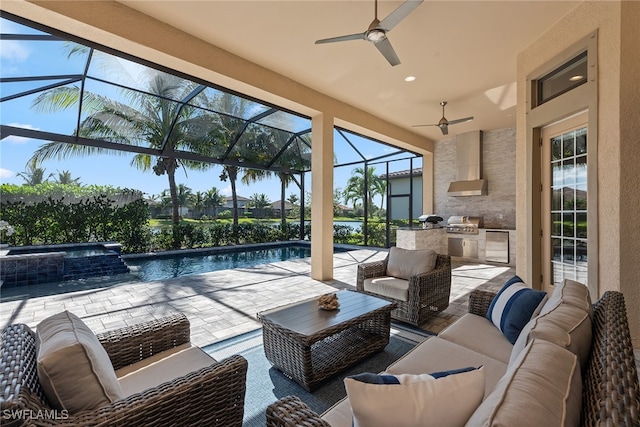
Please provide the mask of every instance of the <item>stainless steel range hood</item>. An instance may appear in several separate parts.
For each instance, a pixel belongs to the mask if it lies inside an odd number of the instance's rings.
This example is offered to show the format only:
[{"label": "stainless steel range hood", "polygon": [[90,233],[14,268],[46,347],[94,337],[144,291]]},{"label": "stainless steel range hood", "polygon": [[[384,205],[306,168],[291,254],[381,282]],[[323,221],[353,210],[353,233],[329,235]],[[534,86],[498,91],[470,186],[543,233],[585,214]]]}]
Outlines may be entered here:
[{"label": "stainless steel range hood", "polygon": [[456,181],[451,182],[447,194],[450,196],[472,196],[487,195],[488,191],[488,184],[486,180],[482,179],[482,140],[483,136],[482,131],[474,131],[457,135],[456,140]]}]

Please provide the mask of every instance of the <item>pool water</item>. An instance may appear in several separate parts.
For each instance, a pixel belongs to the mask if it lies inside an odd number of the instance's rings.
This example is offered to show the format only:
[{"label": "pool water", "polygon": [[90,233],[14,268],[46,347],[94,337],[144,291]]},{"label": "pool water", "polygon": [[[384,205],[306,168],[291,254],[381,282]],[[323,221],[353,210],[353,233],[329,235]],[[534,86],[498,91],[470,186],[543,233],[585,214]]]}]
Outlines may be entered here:
[{"label": "pool water", "polygon": [[124,260],[130,269],[130,271],[143,281],[151,281],[222,270],[246,267],[286,260],[306,258],[311,256],[311,251],[309,247],[292,246],[250,250],[240,252],[197,254],[184,254],[173,256],[158,256],[150,258],[128,258]]}]

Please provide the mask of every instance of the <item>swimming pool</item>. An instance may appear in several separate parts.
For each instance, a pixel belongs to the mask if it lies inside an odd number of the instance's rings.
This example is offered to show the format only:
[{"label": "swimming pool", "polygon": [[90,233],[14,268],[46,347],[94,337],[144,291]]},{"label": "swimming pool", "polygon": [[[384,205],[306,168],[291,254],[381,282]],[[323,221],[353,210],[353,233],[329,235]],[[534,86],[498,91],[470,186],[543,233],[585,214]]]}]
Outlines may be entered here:
[{"label": "swimming pool", "polygon": [[244,249],[224,248],[224,252],[218,250],[210,252],[201,252],[167,255],[159,254],[149,257],[131,257],[125,256],[125,262],[129,266],[131,273],[143,281],[151,281],[229,269],[248,267],[285,260],[306,258],[311,256],[310,246],[289,246]]}]

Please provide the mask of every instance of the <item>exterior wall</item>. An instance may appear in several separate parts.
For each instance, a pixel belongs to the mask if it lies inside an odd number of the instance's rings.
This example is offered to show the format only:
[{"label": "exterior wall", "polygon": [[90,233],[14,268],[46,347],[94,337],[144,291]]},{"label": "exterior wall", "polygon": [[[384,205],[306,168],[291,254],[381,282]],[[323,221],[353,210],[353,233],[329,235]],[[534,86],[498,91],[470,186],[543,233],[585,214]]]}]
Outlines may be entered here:
[{"label": "exterior wall", "polygon": [[483,178],[488,181],[488,196],[472,196],[460,197],[448,196],[447,192],[450,182],[457,180],[455,167],[456,155],[455,137],[447,140],[440,141],[435,144],[434,156],[435,160],[434,169],[434,213],[443,217],[445,221],[452,215],[460,215],[483,216],[485,228],[494,228],[515,229],[516,223],[516,153],[515,148],[516,132],[514,128],[508,128],[483,132]]},{"label": "exterior wall", "polygon": [[624,292],[634,348],[640,347],[640,266],[638,259],[640,252],[640,229],[635,218],[640,207],[640,192],[637,187],[640,177],[640,170],[637,166],[639,156],[640,124],[638,118],[638,106],[640,102],[640,67],[638,57],[640,38],[637,24],[640,20],[640,2],[583,2],[518,56],[517,173],[517,273],[522,277],[529,277],[536,264],[540,264],[540,254],[533,250],[535,205],[534,201],[536,164],[532,155],[527,110],[527,76],[546,64],[563,51],[595,31],[598,35],[597,56],[597,102],[588,106],[597,110],[597,123],[588,123],[596,128],[597,150],[591,154],[596,156],[597,172],[595,178],[597,189],[597,243],[595,252],[591,250],[590,265],[599,266],[596,283],[596,298],[609,289]]}]

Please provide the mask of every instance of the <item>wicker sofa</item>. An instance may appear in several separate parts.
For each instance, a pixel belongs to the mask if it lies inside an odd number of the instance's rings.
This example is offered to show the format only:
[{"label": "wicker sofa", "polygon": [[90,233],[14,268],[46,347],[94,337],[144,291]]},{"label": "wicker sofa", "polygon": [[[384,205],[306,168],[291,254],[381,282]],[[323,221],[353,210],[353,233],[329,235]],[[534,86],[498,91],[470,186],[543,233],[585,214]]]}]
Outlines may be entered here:
[{"label": "wicker sofa", "polygon": [[[227,427],[242,425],[246,384],[247,361],[238,354],[217,362],[198,348],[190,345],[190,323],[184,315],[178,314],[96,335],[105,350],[118,377],[143,373],[129,381],[129,392],[144,388],[107,405],[94,409],[75,412],[54,407],[45,395],[37,369],[36,333],[24,324],[9,325],[2,330],[1,377],[1,413],[3,426],[33,425],[62,426],[162,426],[190,425]],[[82,394],[86,393],[83,387],[78,386]],[[175,361],[166,364],[171,357]],[[188,358],[179,360],[184,354]]]},{"label": "wicker sofa", "polygon": [[[588,331],[580,331],[589,341],[582,340],[574,332],[582,326],[568,330],[567,335],[575,334],[562,345],[544,340],[544,335],[553,340],[561,336],[549,329],[553,322],[544,323],[543,313],[530,321],[535,327],[542,327],[536,339],[522,338],[527,345],[513,361],[509,352],[515,346],[493,333],[485,316],[495,294],[476,290],[471,293],[468,313],[436,337],[429,339],[389,366],[386,372],[393,375],[434,372],[468,365],[482,365],[486,372],[484,398],[468,420],[467,426],[516,425],[521,427],[546,425],[619,426],[640,426],[640,389],[623,296],[620,292],[608,291],[594,304],[588,303],[588,313],[584,317],[588,323]],[[320,416],[312,411],[295,396],[287,396],[267,407],[267,425],[271,427],[294,426],[351,426],[353,422],[349,398],[345,398]],[[528,352],[532,353],[535,346],[542,346],[546,362],[538,365],[527,365]],[[547,385],[560,377],[573,386],[558,390]],[[572,369],[550,368],[556,357],[567,360]],[[579,363],[580,356],[573,353],[581,342],[587,344],[583,365]],[[560,418],[553,418],[554,410],[565,411]],[[510,370],[510,363],[517,365]]]},{"label": "wicker sofa", "polygon": [[[451,256],[438,254],[430,250],[408,250],[392,247],[385,260],[359,264],[357,271],[356,289],[360,292],[387,299],[397,304],[391,315],[394,319],[417,325],[421,324],[430,317],[448,308],[451,289]],[[421,263],[420,258],[425,259],[431,256],[435,259],[435,266],[427,271],[423,272],[419,268],[412,274],[406,274],[402,277],[389,277],[394,275],[394,271],[410,271],[410,266]],[[379,279],[382,279],[381,285],[376,286]]]}]

